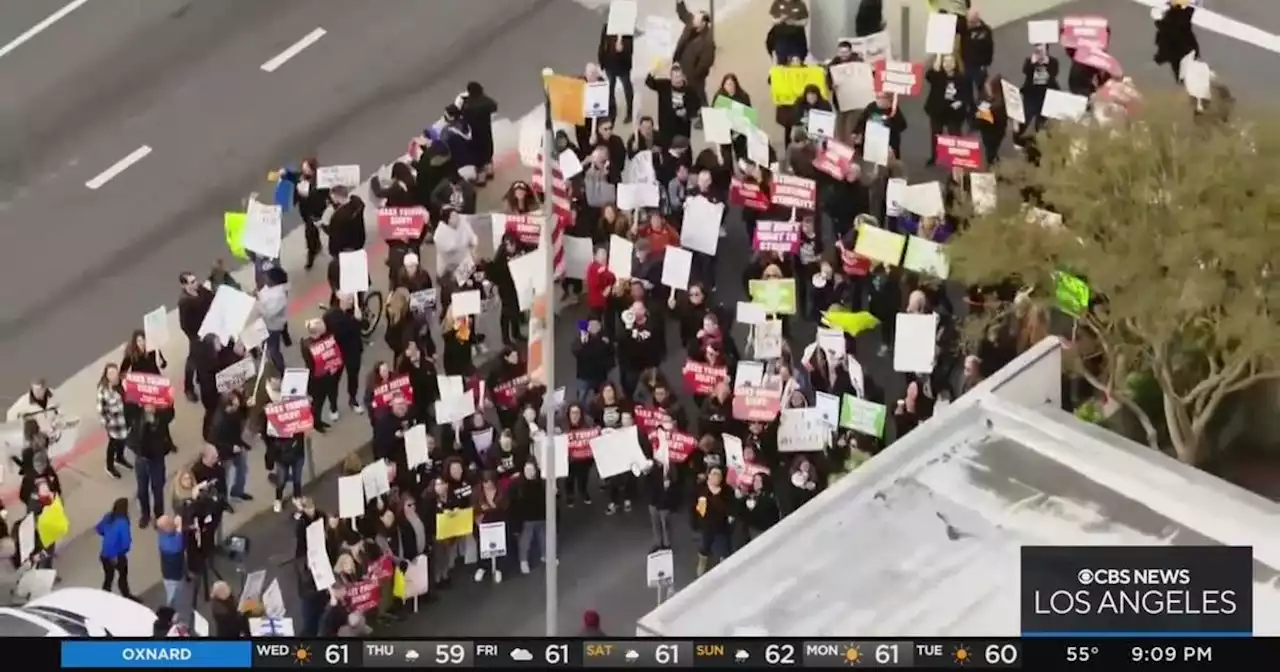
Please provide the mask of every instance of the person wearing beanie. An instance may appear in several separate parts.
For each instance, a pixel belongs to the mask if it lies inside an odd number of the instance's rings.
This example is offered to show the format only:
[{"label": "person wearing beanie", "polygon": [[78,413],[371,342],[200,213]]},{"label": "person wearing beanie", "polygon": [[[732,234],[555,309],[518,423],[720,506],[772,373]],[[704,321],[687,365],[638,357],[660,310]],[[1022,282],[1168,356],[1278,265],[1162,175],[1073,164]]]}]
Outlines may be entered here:
[{"label": "person wearing beanie", "polygon": [[472,133],[471,143],[476,153],[478,170],[476,184],[481,187],[494,176],[493,158],[494,154],[494,141],[492,120],[498,111],[497,102],[487,95],[484,88],[480,83],[472,81],[467,84],[466,91],[461,97],[460,111]]},{"label": "person wearing beanie", "polygon": [[578,636],[583,637],[599,638],[608,636],[602,630],[600,626],[600,617],[597,611],[593,610],[586,610],[583,615],[583,627]]}]

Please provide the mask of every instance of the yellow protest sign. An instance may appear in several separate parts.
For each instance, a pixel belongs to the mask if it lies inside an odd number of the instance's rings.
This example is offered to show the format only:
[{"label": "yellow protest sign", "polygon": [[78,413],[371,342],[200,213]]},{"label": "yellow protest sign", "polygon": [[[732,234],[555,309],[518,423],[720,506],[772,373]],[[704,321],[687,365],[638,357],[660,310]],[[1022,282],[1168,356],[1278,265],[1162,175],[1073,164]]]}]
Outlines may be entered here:
[{"label": "yellow protest sign", "polygon": [[577,125],[585,124],[585,98],[586,82],[580,78],[558,75],[554,75],[546,79],[547,93],[551,108],[551,114],[553,121]]},{"label": "yellow protest sign", "polygon": [[770,85],[773,101],[777,105],[793,105],[803,94],[806,87],[811,84],[816,85],[821,92],[824,98],[830,99],[827,87],[825,70],[819,66],[772,66],[769,73]]},{"label": "yellow protest sign", "polygon": [[248,259],[242,241],[243,232],[247,222],[247,213],[226,212],[224,216],[224,233],[227,246],[230,252],[237,258],[244,260]]},{"label": "yellow protest sign", "polygon": [[52,503],[42,509],[36,520],[36,529],[42,546],[47,548],[55,544],[66,536],[69,530],[69,522],[61,497],[55,497]]},{"label": "yellow protest sign", "polygon": [[470,508],[448,510],[436,515],[436,540],[441,541],[453,539],[470,535],[474,527],[474,510]]},{"label": "yellow protest sign", "polygon": [[856,244],[854,250],[858,255],[889,265],[897,266],[901,263],[903,251],[907,241],[905,236],[863,223],[859,226]]}]

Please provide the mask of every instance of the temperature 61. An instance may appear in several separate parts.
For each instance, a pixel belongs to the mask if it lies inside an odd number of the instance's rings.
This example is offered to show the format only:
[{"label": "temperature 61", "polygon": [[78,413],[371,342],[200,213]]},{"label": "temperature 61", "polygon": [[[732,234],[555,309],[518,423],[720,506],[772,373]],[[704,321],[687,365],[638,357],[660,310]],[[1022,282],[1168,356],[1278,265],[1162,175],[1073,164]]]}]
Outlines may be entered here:
[{"label": "temperature 61", "polygon": [[1099,652],[1098,646],[1068,646],[1066,649],[1066,662],[1090,662]]}]

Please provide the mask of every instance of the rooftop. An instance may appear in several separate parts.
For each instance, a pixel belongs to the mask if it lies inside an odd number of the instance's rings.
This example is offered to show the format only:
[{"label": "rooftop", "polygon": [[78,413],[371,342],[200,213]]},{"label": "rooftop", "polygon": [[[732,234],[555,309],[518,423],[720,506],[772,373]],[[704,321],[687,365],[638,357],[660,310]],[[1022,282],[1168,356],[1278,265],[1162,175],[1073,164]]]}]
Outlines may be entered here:
[{"label": "rooftop", "polygon": [[1259,636],[1280,634],[1280,505],[1059,411],[1060,345],[1051,337],[879,455],[638,622],[640,636],[791,636],[795,637],[1016,636],[1020,633],[1019,559],[1022,545],[1220,545],[1254,547],[1254,630]]}]

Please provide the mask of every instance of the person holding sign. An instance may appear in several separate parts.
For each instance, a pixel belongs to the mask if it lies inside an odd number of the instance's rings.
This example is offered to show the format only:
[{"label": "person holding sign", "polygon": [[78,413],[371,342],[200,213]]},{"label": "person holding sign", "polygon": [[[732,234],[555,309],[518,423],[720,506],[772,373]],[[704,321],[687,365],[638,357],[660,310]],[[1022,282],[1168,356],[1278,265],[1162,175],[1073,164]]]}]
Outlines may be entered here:
[{"label": "person holding sign", "polygon": [[311,270],[321,250],[320,223],[329,204],[330,189],[317,187],[317,173],[319,166],[317,158],[311,157],[302,160],[297,170],[282,168],[276,171],[275,177],[281,182],[293,184],[292,202],[304,224],[304,229],[306,248],[306,270]]},{"label": "person holding sign", "polygon": [[[507,514],[507,500],[500,488],[496,474],[490,471],[483,474],[474,496],[473,504],[475,511],[475,521],[477,525],[477,544],[479,543],[478,526],[484,524],[505,522]],[[486,577],[486,571],[485,566],[490,563],[480,558],[474,576],[474,581],[478,583],[483,581]],[[502,571],[498,567],[498,558],[493,564],[493,583],[501,583],[503,579]]]},{"label": "person holding sign", "polygon": [[1170,0],[1156,21],[1156,53],[1153,60],[1157,65],[1169,64],[1176,81],[1181,81],[1181,65],[1185,55],[1195,53],[1197,60],[1200,55],[1200,47],[1193,29],[1193,18],[1196,8],[1192,0]]},{"label": "person holding sign", "polygon": [[981,86],[978,95],[971,127],[977,131],[982,141],[983,155],[990,166],[999,162],[1000,149],[1008,132],[1009,116],[1005,104],[1002,81],[998,74],[989,76]]},{"label": "person holding sign", "polygon": [[[831,102],[824,97],[819,86],[811,83],[804,88],[803,93],[790,108],[787,118],[779,120],[783,127],[783,137],[789,139],[793,138],[792,128],[805,129],[805,140],[815,134],[809,125],[810,112],[816,110],[820,112],[834,113],[834,108]],[[780,118],[783,114],[781,106],[777,113]],[[801,174],[793,167],[791,172]]]},{"label": "person holding sign", "polygon": [[724,472],[722,467],[716,466],[707,471],[705,484],[701,485],[696,492],[693,510],[699,535],[699,542],[696,575],[700,577],[711,567],[727,558],[732,552],[732,530],[738,514],[738,503],[733,492],[724,482]]},{"label": "person holding sign", "polygon": [[[676,7],[678,19],[686,26],[677,41],[671,60],[674,66],[678,64],[688,78],[693,90],[699,95],[698,104],[690,106],[694,114],[704,106],[706,99],[706,81],[715,63],[716,47],[711,29],[710,18],[706,11],[690,12],[683,0],[678,0]],[[658,128],[662,129],[664,125],[660,120]]]},{"label": "person holding sign", "polygon": [[855,132],[854,141],[861,153],[867,134],[867,127],[869,123],[879,124],[887,128],[889,132],[889,148],[893,157],[901,157],[901,149],[902,135],[907,129],[908,125],[904,115],[898,106],[894,95],[886,92],[878,92],[874,101],[869,104],[863,109],[854,125]]},{"label": "person holding sign", "polygon": [[1016,132],[1019,137],[1028,137],[1043,128],[1044,120],[1040,114],[1048,89],[1060,90],[1059,78],[1060,66],[1057,57],[1050,55],[1046,45],[1034,45],[1031,53],[1024,62],[1022,70],[1024,79],[1021,89],[1024,112],[1027,123],[1020,126]]},{"label": "person holding sign", "polygon": [[312,404],[315,431],[323,433],[339,418],[337,396],[339,380],[344,365],[340,349],[334,336],[329,334],[324,319],[312,318],[305,323],[308,335],[300,339],[300,349],[304,363],[311,374],[308,391]]},{"label": "person holding sign", "polygon": [[183,383],[184,393],[188,401],[194,403],[198,401],[196,381],[196,366],[200,349],[200,329],[213,303],[214,293],[202,284],[194,273],[182,272],[179,279],[181,291],[178,301],[178,311],[180,328],[188,340],[188,354],[184,369]]},{"label": "person holding sign", "polygon": [[129,422],[127,418],[124,391],[119,368],[114,364],[106,364],[103,369],[97,388],[97,410],[108,440],[106,451],[106,472],[115,479],[120,479],[121,475],[117,469],[117,465],[130,469],[134,468],[125,457],[126,442],[129,432]]},{"label": "person holding sign", "polygon": [[619,81],[622,85],[626,111],[623,121],[625,125],[633,122],[634,90],[631,75],[634,57],[634,35],[607,35],[608,26],[607,22],[603,27],[597,51],[597,60],[607,77],[611,99]]},{"label": "person holding sign", "polygon": [[970,117],[973,104],[973,87],[959,69],[955,56],[948,54],[936,57],[926,76],[929,86],[925,109],[930,121],[930,158],[925,165],[934,166],[937,158],[937,139],[940,134],[955,136],[962,134],[966,120]]},{"label": "person holding sign", "polygon": [[981,17],[978,10],[971,8],[968,12],[963,25],[957,29],[960,41],[960,54],[963,60],[963,70],[966,76],[972,97],[976,98],[980,95],[988,77],[988,73],[994,58],[994,36],[991,28]]}]

